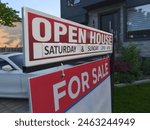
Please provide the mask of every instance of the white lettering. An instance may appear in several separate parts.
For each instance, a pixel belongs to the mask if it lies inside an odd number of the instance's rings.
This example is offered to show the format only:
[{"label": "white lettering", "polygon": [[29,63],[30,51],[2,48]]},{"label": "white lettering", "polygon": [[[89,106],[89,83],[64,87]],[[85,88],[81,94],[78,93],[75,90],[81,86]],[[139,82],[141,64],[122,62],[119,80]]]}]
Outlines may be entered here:
[{"label": "white lettering", "polygon": [[97,44],[100,44],[101,42],[101,34],[99,33],[97,33],[96,38]]},{"label": "white lettering", "polygon": [[[74,99],[79,95],[81,87],[80,83],[80,79],[76,76],[73,76],[70,80],[68,86],[68,93],[70,97],[70,98]],[[75,81],[77,83],[76,88],[77,86],[77,90],[74,94],[72,90],[73,84]]]},{"label": "white lettering", "polygon": [[79,30],[78,34],[79,32],[78,36],[79,34],[78,38],[78,42],[81,43],[86,43],[86,30],[83,30],[79,28]]},{"label": "white lettering", "polygon": [[96,39],[95,41],[96,37],[96,32],[92,32],[91,30],[90,35],[90,42],[91,44],[96,42]]},{"label": "white lettering", "polygon": [[69,26],[69,42],[73,43],[77,43],[77,39],[73,38],[76,37],[77,37],[77,32],[74,31],[77,31],[77,28],[72,26]]},{"label": "white lettering", "polygon": [[66,81],[65,80],[63,81],[53,85],[54,97],[55,111],[58,111],[59,109],[59,99],[65,96],[67,94],[65,93],[67,92],[63,91],[59,93],[58,90],[60,88],[66,85]]},{"label": "white lettering", "polygon": [[105,63],[105,72],[107,76],[108,74],[108,63]]},{"label": "white lettering", "polygon": [[102,71],[101,72],[101,67],[99,65],[98,70],[98,80],[99,82],[101,78],[102,80],[103,76]]},{"label": "white lettering", "polygon": [[67,32],[67,28],[64,24],[60,23],[54,22],[54,41],[56,42],[60,42],[60,37],[61,35],[65,35]]},{"label": "white lettering", "polygon": [[[49,21],[45,19],[41,18],[34,18],[32,21],[32,35],[35,40],[42,42],[46,42],[50,40],[51,38],[51,25]],[[43,22],[45,32],[44,36],[41,36],[41,32],[40,34],[41,31],[41,27],[40,26]]]},{"label": "white lettering", "polygon": [[93,80],[93,84],[96,84],[97,82],[97,77],[96,72],[96,68],[93,68],[92,71],[92,76],[94,79]]},{"label": "white lettering", "polygon": [[85,72],[81,74],[82,86],[82,92],[85,92],[85,86],[88,90],[90,87],[88,81],[89,83],[89,76],[87,72]]}]

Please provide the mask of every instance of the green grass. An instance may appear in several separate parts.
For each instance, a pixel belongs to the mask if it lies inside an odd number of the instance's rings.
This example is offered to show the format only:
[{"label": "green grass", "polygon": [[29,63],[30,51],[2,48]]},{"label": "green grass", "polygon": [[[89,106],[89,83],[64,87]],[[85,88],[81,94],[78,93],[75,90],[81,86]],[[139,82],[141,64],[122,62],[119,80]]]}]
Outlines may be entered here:
[{"label": "green grass", "polygon": [[146,83],[142,84],[136,85],[124,87],[115,87],[114,94],[114,112],[117,113],[150,113],[150,83]]}]

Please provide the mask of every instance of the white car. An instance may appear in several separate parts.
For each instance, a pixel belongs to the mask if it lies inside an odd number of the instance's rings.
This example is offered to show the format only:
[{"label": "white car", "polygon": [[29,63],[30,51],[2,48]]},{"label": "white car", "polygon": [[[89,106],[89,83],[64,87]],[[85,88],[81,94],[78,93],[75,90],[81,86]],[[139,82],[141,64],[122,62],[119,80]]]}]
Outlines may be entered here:
[{"label": "white car", "polygon": [[23,63],[23,54],[21,53],[14,53],[10,54],[4,54],[0,55],[0,97],[5,97],[22,98],[29,98],[29,85],[28,81],[29,77],[33,77],[46,74],[51,73],[64,69],[71,67],[71,65],[68,65],[55,67],[48,69],[43,70],[30,73],[23,73],[22,67]]}]

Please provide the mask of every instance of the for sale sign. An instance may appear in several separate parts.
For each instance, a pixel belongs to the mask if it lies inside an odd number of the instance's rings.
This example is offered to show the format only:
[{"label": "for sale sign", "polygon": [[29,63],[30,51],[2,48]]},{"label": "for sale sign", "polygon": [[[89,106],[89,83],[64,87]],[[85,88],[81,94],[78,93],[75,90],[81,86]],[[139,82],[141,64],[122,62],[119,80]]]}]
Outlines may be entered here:
[{"label": "for sale sign", "polygon": [[49,63],[53,63],[63,61],[75,59],[88,57],[106,54],[112,53],[112,34],[92,28],[79,24],[74,22],[59,18],[37,11],[27,8],[23,8],[23,13],[24,41],[25,63],[25,67],[27,67],[45,64]]},{"label": "for sale sign", "polygon": [[[89,100],[88,98],[88,103],[95,103],[94,106],[95,108],[101,104],[97,105],[96,99],[103,101],[102,103],[106,105],[109,101],[109,105],[107,107],[103,106],[106,110],[111,107],[110,100],[106,100],[104,101],[104,99],[111,99],[110,88],[110,79],[103,85],[103,91],[95,91],[98,92],[94,94],[94,89],[102,87],[100,84],[101,83],[110,75],[110,59],[108,58],[104,58],[106,59],[103,59],[80,65],[74,67],[49,74],[33,78],[30,79],[30,87],[32,107],[32,112],[38,112],[42,113],[44,112],[48,113],[55,112],[62,112],[71,111],[72,107],[78,107],[78,103],[80,104],[79,106],[79,113],[82,105],[83,106],[86,102],[85,100],[81,105],[80,102],[82,102],[83,98],[88,97],[93,90],[93,92],[91,96]],[[103,94],[102,98],[100,98],[99,94]],[[92,107],[92,105],[88,106],[85,105],[84,107]],[[95,102],[91,99],[94,98]],[[92,112],[98,112],[96,111],[89,111]],[[65,77],[62,77],[62,73],[63,75]],[[108,98],[103,98],[106,96]]]}]

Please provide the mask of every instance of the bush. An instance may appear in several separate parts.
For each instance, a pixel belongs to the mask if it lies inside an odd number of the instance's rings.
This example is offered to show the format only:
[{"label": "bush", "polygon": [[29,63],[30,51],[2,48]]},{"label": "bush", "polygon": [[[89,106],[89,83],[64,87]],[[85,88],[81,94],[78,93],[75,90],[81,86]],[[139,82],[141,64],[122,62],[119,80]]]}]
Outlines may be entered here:
[{"label": "bush", "polygon": [[115,79],[115,83],[130,83],[134,81],[135,81],[135,76],[132,75],[128,72],[125,73],[117,72],[114,74],[114,79],[115,77],[114,81]]},{"label": "bush", "polygon": [[[120,71],[116,70],[114,70],[118,72],[115,75],[115,82],[118,83],[129,83],[135,81],[135,80],[140,78],[141,74],[140,68],[141,64],[141,62],[138,50],[136,46],[134,45],[130,45],[126,47],[122,47],[121,52],[121,54],[119,58],[118,56],[119,63],[120,61],[120,66],[118,66],[120,69]],[[118,61],[116,61],[115,63],[116,65]],[[123,70],[124,68],[124,72]]]},{"label": "bush", "polygon": [[114,65],[115,72],[124,72],[125,73],[130,71],[130,64],[128,62],[120,61],[116,61]]},{"label": "bush", "polygon": [[142,69],[143,70],[143,74],[148,75],[150,75],[150,58],[146,58],[143,62]]}]

